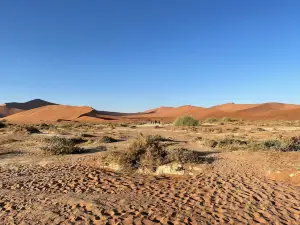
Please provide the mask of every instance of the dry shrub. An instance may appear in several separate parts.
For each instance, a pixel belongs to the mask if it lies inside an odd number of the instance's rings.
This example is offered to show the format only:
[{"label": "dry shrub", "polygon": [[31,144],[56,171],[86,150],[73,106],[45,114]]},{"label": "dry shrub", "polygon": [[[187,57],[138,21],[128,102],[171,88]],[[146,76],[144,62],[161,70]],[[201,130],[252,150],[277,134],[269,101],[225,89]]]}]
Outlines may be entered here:
[{"label": "dry shrub", "polygon": [[105,136],[101,137],[98,141],[101,143],[112,143],[120,141],[112,137],[108,136]]},{"label": "dry shrub", "polygon": [[300,151],[300,136],[296,136],[294,137],[288,138],[284,140],[284,145],[282,149],[280,150],[283,151]]},{"label": "dry shrub", "polygon": [[299,136],[296,136],[292,137],[282,138],[281,140],[277,139],[273,140],[267,140],[262,143],[262,145],[265,149],[269,150],[268,149],[280,151],[284,152],[295,151],[300,151],[300,138]]},{"label": "dry shrub", "polygon": [[205,122],[209,123],[213,123],[217,122],[217,119],[215,118],[208,118],[208,120],[207,118]]},{"label": "dry shrub", "polygon": [[51,124],[42,123],[38,125],[38,128],[42,130],[56,129],[54,128],[56,128],[55,125]]},{"label": "dry shrub", "polygon": [[162,147],[157,139],[153,136],[145,136],[141,134],[130,144],[128,149],[120,154],[118,159],[118,163],[126,170],[135,170],[139,168],[145,168],[155,171],[156,167],[167,163],[167,151]]},{"label": "dry shrub", "polygon": [[214,140],[210,139],[205,141],[204,144],[204,145],[208,147],[215,148],[231,150],[245,149],[247,147],[248,143],[247,141],[237,139],[228,137],[225,137],[225,138],[217,140]]},{"label": "dry shrub", "polygon": [[173,126],[199,126],[200,124],[198,120],[190,116],[183,116],[179,117],[175,120],[173,124],[175,125]]},{"label": "dry shrub", "polygon": [[48,153],[56,155],[72,154],[76,154],[84,152],[82,151],[84,150],[76,146],[78,144],[78,140],[74,138],[69,138],[54,136],[52,137],[44,138],[43,141],[46,145],[47,146],[42,147],[42,151],[43,150]]},{"label": "dry shrub", "polygon": [[28,135],[32,134],[41,133],[36,127],[30,126],[22,126],[20,127],[16,127],[18,128],[14,129],[13,134],[20,135]]},{"label": "dry shrub", "polygon": [[292,151],[300,151],[300,138],[299,136],[297,137],[290,137],[278,139],[261,140],[242,140],[234,138],[226,137],[222,139],[216,140],[209,139],[204,142],[204,145],[208,147],[215,148],[230,150],[256,150],[269,150],[285,152]]},{"label": "dry shrub", "polygon": [[220,127],[201,127],[200,132],[207,133],[223,133],[223,129]]},{"label": "dry shrub", "polygon": [[234,122],[237,120],[229,117],[225,117],[221,120],[224,122]]},{"label": "dry shrub", "polygon": [[154,136],[146,136],[139,134],[132,142],[129,147],[125,151],[121,152],[110,152],[106,159],[108,162],[112,162],[116,163],[121,166],[123,170],[128,171],[134,171],[139,169],[146,170],[154,172],[159,166],[167,164],[172,162],[187,163],[195,163],[201,161],[201,153],[187,150],[185,149],[166,149],[164,145],[159,142],[169,140],[158,135]]},{"label": "dry shrub", "polygon": [[191,163],[199,163],[203,162],[203,153],[186,149],[184,148],[179,148],[171,150],[171,149],[167,151],[168,153],[168,160],[171,162],[177,162],[182,164]]}]

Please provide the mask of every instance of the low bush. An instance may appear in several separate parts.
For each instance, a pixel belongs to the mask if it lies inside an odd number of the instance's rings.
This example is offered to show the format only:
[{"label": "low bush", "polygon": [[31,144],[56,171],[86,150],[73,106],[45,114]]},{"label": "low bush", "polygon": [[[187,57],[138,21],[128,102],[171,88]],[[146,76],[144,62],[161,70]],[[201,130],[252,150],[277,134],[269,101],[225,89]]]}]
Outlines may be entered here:
[{"label": "low bush", "polygon": [[243,140],[232,138],[227,137],[222,139],[216,140],[209,139],[204,142],[204,145],[208,147],[215,148],[230,150],[251,150],[255,151],[260,150],[269,150],[285,152],[292,151],[300,151],[300,137],[291,137],[278,139],[262,140],[263,141],[255,140]]},{"label": "low bush", "polygon": [[209,123],[213,123],[217,122],[217,119],[215,118],[210,118],[206,119],[206,122]]},{"label": "low bush", "polygon": [[113,162],[121,166],[123,170],[128,171],[134,171],[139,169],[143,170],[147,170],[152,172],[156,171],[157,167],[173,162],[185,163],[190,162],[200,162],[200,154],[196,152],[191,151],[184,149],[168,149],[162,144],[159,142],[169,140],[158,135],[154,136],[146,136],[139,134],[132,142],[126,150],[121,152],[111,152],[106,158],[108,162]]},{"label": "low bush", "polygon": [[213,148],[217,148],[231,150],[245,149],[247,147],[248,143],[247,141],[237,139],[233,138],[225,137],[225,138],[217,140],[213,140],[211,139],[205,141],[204,144],[205,146]]},{"label": "low bush", "polygon": [[229,117],[225,117],[221,120],[224,122],[235,122],[236,120]]},{"label": "low bush", "polygon": [[116,139],[109,136],[104,136],[100,138],[99,142],[104,143],[112,143],[120,141]]},{"label": "low bush", "polygon": [[266,140],[261,143],[263,149],[267,149],[280,150],[282,146],[283,143],[279,140]]},{"label": "low bush", "polygon": [[76,154],[84,152],[82,151],[84,150],[76,146],[77,142],[78,143],[77,139],[72,139],[63,137],[53,136],[54,137],[50,137],[43,139],[43,142],[47,145],[41,148],[48,153],[56,155],[72,154]]},{"label": "low bush", "polygon": [[36,127],[30,126],[22,126],[20,127],[16,127],[18,128],[14,129],[13,134],[22,135],[28,135],[32,134],[41,133]]},{"label": "low bush", "polygon": [[174,126],[199,126],[199,124],[200,124],[198,120],[190,116],[182,116],[178,118],[174,121],[174,124],[173,122]]},{"label": "low bush", "polygon": [[130,145],[126,151],[122,152],[118,159],[118,163],[126,170],[135,170],[139,168],[146,168],[154,171],[156,167],[161,165],[167,162],[167,150],[163,149],[156,137],[152,136],[145,136],[140,134]]},{"label": "low bush", "polygon": [[300,151],[300,136],[295,136],[293,137],[287,138],[283,140],[283,143],[285,144],[282,145],[280,150],[284,152],[291,151]]}]

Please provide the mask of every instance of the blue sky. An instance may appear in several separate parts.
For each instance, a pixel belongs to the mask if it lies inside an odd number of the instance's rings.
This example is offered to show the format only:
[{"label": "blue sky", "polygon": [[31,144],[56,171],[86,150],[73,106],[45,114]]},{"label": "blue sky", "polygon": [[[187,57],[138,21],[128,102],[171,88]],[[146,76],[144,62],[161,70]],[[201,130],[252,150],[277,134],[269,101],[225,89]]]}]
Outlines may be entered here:
[{"label": "blue sky", "polygon": [[160,106],[176,106],[188,104],[203,106],[210,106],[227,102],[244,103],[277,102],[300,103],[300,1],[296,0],[277,1],[273,0],[226,0],[154,0],[148,1],[134,0],[93,0],[89,1],[77,0],[68,1],[58,0],[44,1],[34,0],[11,0],[0,2],[0,103],[12,101],[25,101],[35,98],[39,98],[63,104],[80,105],[89,105],[100,110],[127,111],[140,111]]}]

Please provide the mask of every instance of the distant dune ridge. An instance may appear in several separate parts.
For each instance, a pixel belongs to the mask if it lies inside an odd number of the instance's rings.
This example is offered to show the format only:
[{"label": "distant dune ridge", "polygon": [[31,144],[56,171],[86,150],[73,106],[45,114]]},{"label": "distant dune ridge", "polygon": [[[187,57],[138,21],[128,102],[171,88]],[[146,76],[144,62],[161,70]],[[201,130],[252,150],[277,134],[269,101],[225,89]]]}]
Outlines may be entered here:
[{"label": "distant dune ridge", "polygon": [[172,121],[179,116],[188,115],[192,116],[198,119],[230,117],[231,118],[251,120],[300,120],[300,105],[279,103],[247,104],[240,104],[228,103],[207,108],[188,105],[177,107],[161,107],[149,110],[139,113],[126,113],[102,111],[95,110],[94,108],[87,106],[73,106],[61,105],[38,99],[22,103],[13,102],[0,105],[0,117],[10,122],[17,123],[33,123],[52,122],[69,121],[88,122],[121,121],[129,121],[136,120],[140,121],[145,120],[151,120]]},{"label": "distant dune ridge", "polygon": [[15,102],[7,103],[0,105],[0,118],[3,117],[9,116],[23,111],[26,110],[30,110],[36,108],[37,108],[48,105],[55,105],[55,103],[48,102],[40,99],[35,99],[30,101],[22,103]]}]

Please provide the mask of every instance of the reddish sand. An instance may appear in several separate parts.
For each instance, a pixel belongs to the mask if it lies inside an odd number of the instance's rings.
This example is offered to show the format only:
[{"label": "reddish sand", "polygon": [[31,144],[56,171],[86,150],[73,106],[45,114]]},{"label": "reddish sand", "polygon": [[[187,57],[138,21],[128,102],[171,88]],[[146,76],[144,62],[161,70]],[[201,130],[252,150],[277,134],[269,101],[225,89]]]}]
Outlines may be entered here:
[{"label": "reddish sand", "polygon": [[163,117],[173,119],[179,116],[188,115],[193,116],[198,119],[204,119],[212,117],[218,118],[229,117],[233,118],[250,119],[257,119],[261,120],[268,119],[294,120],[300,120],[300,105],[277,103],[251,104],[236,104],[230,103],[227,104],[216,106],[209,108],[205,108],[193,106],[185,106],[176,108],[168,107],[163,107],[152,110],[148,110],[146,114],[143,115],[146,117],[156,117],[154,118]]},{"label": "reddish sand", "polygon": [[224,104],[211,107],[211,109],[214,109],[219,111],[228,112],[234,112],[239,110],[243,110],[251,108],[258,106],[260,105],[258,104],[242,104],[226,103],[228,104]]},{"label": "reddish sand", "polygon": [[[54,122],[65,120],[83,122],[101,122],[130,121],[134,120],[143,121],[152,120],[171,121],[180,116],[189,115],[201,120],[212,117],[217,118],[229,117],[231,118],[251,120],[300,120],[300,105],[277,103],[251,104],[239,104],[229,103],[208,108],[198,107],[189,105],[178,107],[162,107],[146,111],[142,113],[125,113],[102,111],[97,111],[90,107],[82,107],[59,105],[41,100],[37,99],[26,103],[10,103],[0,106],[0,117],[9,116],[4,118],[11,122],[27,123]],[[32,107],[38,107],[34,109],[28,110],[14,115],[13,114],[29,108]],[[48,103],[48,106],[39,107],[41,105],[44,105]]]},{"label": "reddish sand", "polygon": [[59,105],[48,105],[50,106],[45,106],[38,108],[26,111],[6,117],[4,118],[10,122],[30,123],[49,122],[57,122],[61,120],[72,121],[77,119],[82,115],[92,111],[93,109],[94,108],[84,106],[84,107],[71,106]]},{"label": "reddish sand", "polygon": [[14,108],[10,108],[8,107],[4,104],[2,105],[0,105],[0,118],[15,114],[22,111],[24,110]]}]

